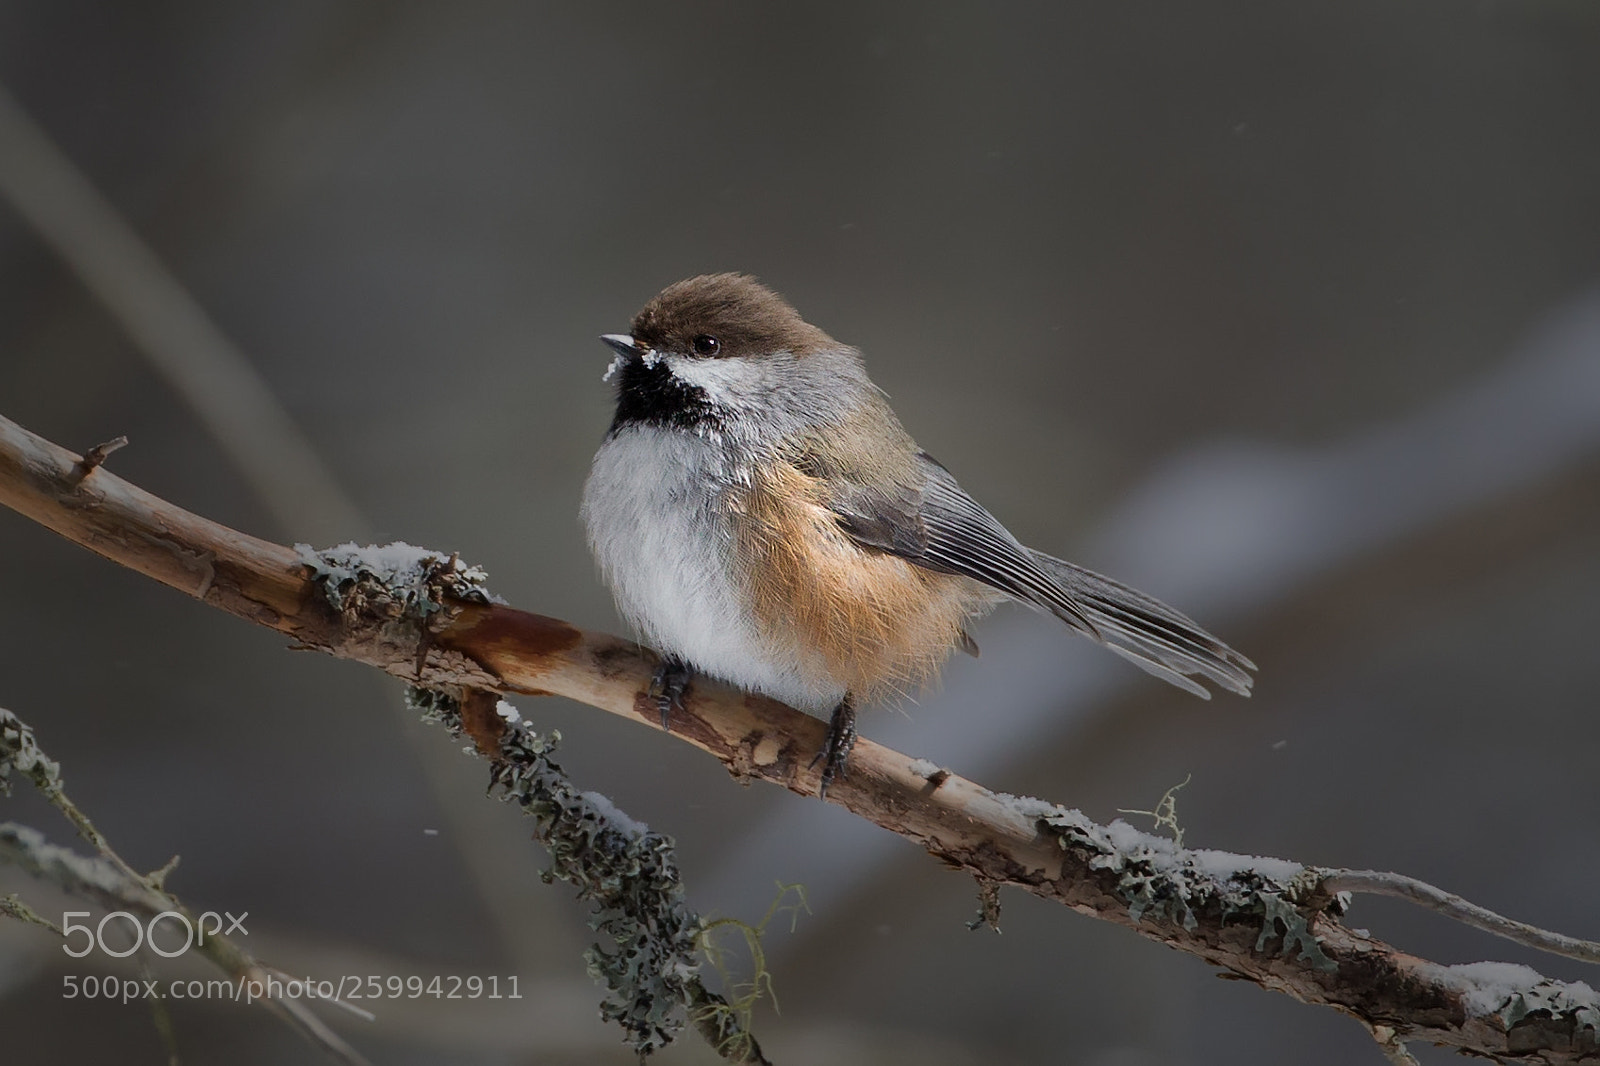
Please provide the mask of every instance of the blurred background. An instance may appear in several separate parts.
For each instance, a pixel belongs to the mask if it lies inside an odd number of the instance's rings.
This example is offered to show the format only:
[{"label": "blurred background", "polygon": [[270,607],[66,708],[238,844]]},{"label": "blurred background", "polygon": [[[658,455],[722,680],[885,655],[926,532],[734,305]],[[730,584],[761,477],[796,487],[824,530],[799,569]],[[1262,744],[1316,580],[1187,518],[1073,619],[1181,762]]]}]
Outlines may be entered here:
[{"label": "blurred background", "polygon": [[[663,284],[705,270],[753,271],[838,338],[859,346],[911,432],[1027,543],[1114,574],[1189,611],[1261,665],[1256,697],[1199,702],[1021,610],[1001,611],[921,701],[866,715],[864,733],[1007,791],[1049,797],[1107,821],[1187,778],[1178,809],[1191,844],[1326,864],[1401,870],[1543,927],[1600,937],[1600,202],[1600,8],[1581,2],[1198,4],[403,4],[2,1],[0,20],[0,413],[75,451],[126,433],[115,472],[184,507],[278,542],[405,539],[481,563],[511,603],[601,629],[620,625],[581,539],[578,493],[611,412],[602,344]],[[137,867],[184,858],[169,884],[196,910],[248,911],[249,948],[297,975],[518,975],[523,1001],[376,1004],[377,1021],[330,1020],[376,1063],[629,1063],[584,971],[585,910],[537,876],[544,863],[518,813],[482,798],[485,768],[400,709],[400,686],[359,666],[285,652],[284,641],[118,568],[8,512],[0,513],[0,702],[34,725],[78,801]],[[812,912],[767,939],[782,1015],[763,1009],[755,1028],[776,1062],[1168,1064],[1379,1062],[1356,1022],[1216,975],[1200,962],[1014,891],[1003,894],[1002,934],[967,931],[975,887],[892,835],[769,786],[738,787],[712,759],[649,730],[561,700],[522,700],[524,715],[565,737],[560,759],[577,781],[676,839],[691,907],[757,921],[784,881],[806,885]],[[90,973],[43,930],[0,922],[0,1019],[8,1063],[164,1062],[166,1053],[143,1006],[61,999],[62,976]],[[171,1005],[182,1061],[266,1064],[317,1061],[264,1011],[214,1002]],[[1503,958],[1593,983],[1593,968],[1520,950],[1396,903],[1358,899],[1353,922],[1439,963]],[[0,811],[71,843],[70,828],[24,787]],[[53,915],[73,904],[3,866],[0,885]],[[715,1061],[690,1035],[658,1061]]]}]

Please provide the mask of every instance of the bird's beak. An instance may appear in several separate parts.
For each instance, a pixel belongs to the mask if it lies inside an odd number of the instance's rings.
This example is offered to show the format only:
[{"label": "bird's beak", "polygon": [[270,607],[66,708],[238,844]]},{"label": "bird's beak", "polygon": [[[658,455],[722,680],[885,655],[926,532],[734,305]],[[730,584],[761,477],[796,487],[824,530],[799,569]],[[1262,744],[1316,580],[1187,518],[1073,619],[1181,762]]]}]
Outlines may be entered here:
[{"label": "bird's beak", "polygon": [[637,345],[631,336],[622,334],[606,334],[599,338],[623,357],[637,357],[645,354],[645,350]]}]

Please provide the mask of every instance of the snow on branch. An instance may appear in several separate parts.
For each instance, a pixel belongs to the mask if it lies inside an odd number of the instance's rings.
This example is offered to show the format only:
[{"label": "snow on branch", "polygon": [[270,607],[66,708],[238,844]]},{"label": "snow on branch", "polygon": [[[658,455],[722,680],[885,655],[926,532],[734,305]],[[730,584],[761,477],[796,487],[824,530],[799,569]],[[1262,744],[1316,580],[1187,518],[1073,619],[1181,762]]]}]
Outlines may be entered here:
[{"label": "snow on branch", "polygon": [[[1505,1061],[1551,1064],[1591,1061],[1600,1054],[1600,996],[1586,984],[1553,981],[1526,967],[1487,963],[1443,967],[1403,952],[1341,921],[1351,890],[1397,894],[1520,942],[1594,962],[1600,946],[1521,926],[1413,880],[1179,847],[1117,821],[1105,826],[1054,804],[996,794],[958,775],[863,739],[853,751],[850,775],[829,788],[828,800],[918,843],[938,859],[974,874],[991,900],[993,884],[1014,886],[1139,933],[1303,1002],[1333,1006],[1362,1020],[1394,1061],[1405,1061],[1404,1041],[1426,1041]],[[486,594],[480,572],[442,554],[401,547],[310,552],[262,541],[201,518],[138,489],[101,467],[85,472],[78,457],[0,418],[0,501],[87,548],[249,621],[277,630],[305,647],[368,663],[418,686],[463,694],[475,691],[561,695],[659,729],[659,711],[646,692],[654,662],[632,642],[505,606]],[[812,756],[821,746],[826,724],[774,701],[701,680],[670,717],[671,736],[715,755],[736,778],[766,780],[808,797],[817,794]],[[464,700],[460,726],[486,758],[494,759],[510,726],[488,700]]]}]

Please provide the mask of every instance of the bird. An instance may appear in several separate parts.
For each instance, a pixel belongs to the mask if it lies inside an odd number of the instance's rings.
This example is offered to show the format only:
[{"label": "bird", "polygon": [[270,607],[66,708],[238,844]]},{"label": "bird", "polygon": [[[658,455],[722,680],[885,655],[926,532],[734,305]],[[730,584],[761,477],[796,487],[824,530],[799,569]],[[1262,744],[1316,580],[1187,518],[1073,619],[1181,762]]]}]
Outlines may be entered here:
[{"label": "bird", "polygon": [[1111,578],[1024,546],[911,437],[868,375],[861,354],[805,320],[783,297],[745,273],[693,276],[664,288],[637,313],[627,334],[602,334],[614,357],[604,377],[615,384],[616,410],[584,486],[581,513],[590,546],[622,616],[661,656],[649,688],[665,729],[696,676],[706,676],[776,699],[829,721],[817,787],[820,797],[846,773],[859,708],[929,681],[956,648],[977,655],[970,626],[1004,600],[1021,601],[1179,688],[1210,699],[1202,680],[1248,697],[1256,666],[1182,613]]}]

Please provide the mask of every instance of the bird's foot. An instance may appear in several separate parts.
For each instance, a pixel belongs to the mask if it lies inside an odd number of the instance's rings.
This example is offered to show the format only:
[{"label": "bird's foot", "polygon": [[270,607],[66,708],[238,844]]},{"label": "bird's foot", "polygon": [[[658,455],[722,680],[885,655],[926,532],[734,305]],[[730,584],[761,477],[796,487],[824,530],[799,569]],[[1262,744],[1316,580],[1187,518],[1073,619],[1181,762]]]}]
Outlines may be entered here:
[{"label": "bird's foot", "polygon": [[654,672],[647,694],[654,699],[659,710],[663,730],[670,731],[670,714],[673,709],[684,710],[683,697],[694,675],[694,669],[676,656],[668,655],[663,657]]},{"label": "bird's foot", "polygon": [[857,739],[856,716],[851,697],[847,694],[834,709],[823,746],[809,765],[814,767],[819,760],[824,762],[818,789],[819,798],[825,799],[827,790],[834,781],[847,776],[847,764],[849,755]]}]

